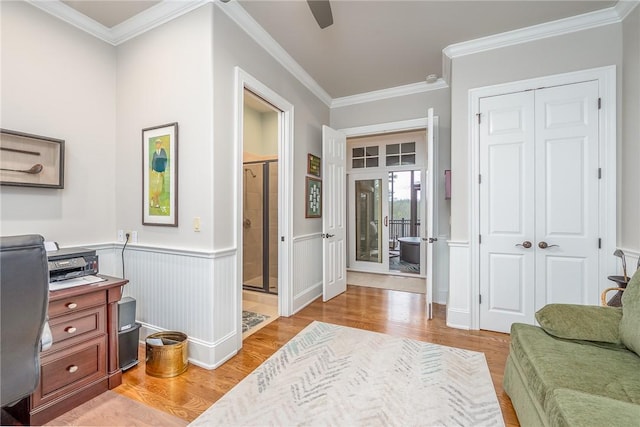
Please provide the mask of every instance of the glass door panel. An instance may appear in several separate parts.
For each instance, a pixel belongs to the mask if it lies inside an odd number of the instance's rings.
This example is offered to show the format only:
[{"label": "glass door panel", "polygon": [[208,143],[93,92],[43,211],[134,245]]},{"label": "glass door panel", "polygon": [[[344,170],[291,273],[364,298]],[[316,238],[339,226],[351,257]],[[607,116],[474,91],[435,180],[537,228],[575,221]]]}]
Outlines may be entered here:
[{"label": "glass door panel", "polygon": [[388,172],[389,202],[389,270],[403,273],[420,274],[422,270],[421,241],[420,234],[421,220],[421,172],[416,170]]},{"label": "glass door panel", "polygon": [[382,263],[381,250],[381,235],[379,231],[382,221],[382,200],[381,196],[382,180],[378,179],[371,179],[367,180],[355,180],[356,234],[356,260],[370,262]]},{"label": "glass door panel", "polygon": [[365,174],[354,174],[349,176],[349,208],[351,213],[349,217],[350,226],[349,237],[349,252],[350,268],[366,271],[388,271],[388,206],[386,202],[388,194],[386,173]]}]

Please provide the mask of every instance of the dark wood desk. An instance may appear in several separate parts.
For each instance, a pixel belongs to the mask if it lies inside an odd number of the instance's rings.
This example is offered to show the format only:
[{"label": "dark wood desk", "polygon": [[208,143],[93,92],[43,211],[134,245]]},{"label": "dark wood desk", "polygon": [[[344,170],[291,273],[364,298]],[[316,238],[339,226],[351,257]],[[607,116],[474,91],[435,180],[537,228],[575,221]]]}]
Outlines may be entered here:
[{"label": "dark wood desk", "polygon": [[122,372],[119,367],[118,354],[118,311],[117,302],[121,299],[123,286],[129,282],[127,280],[100,275],[107,281],[49,292],[48,314],[53,340],[52,348],[40,354],[41,370],[39,383],[34,393],[7,410],[22,423],[33,425],[41,425],[77,406],[108,390],[116,387],[122,383]]}]

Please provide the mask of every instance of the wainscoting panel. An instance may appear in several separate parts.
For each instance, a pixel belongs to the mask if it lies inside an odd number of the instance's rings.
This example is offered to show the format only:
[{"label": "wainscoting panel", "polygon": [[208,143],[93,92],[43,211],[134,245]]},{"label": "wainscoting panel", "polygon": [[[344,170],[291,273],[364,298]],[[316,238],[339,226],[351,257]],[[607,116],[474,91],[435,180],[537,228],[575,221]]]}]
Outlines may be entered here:
[{"label": "wainscoting panel", "polygon": [[293,304],[293,313],[295,313],[303,308],[317,298],[322,295],[323,266],[322,241],[321,232],[302,236],[294,237],[293,242],[293,276],[292,280]]},{"label": "wainscoting panel", "polygon": [[449,291],[449,249],[446,242],[448,241],[449,237],[448,235],[438,235],[438,241],[433,243],[436,245],[436,253],[434,281],[434,302],[438,304],[447,304],[447,302]]},{"label": "wainscoting panel", "polygon": [[471,329],[471,286],[469,273],[470,269],[469,248],[468,242],[455,242],[449,241],[450,264],[449,275],[449,291],[447,309],[447,326],[462,329]]},{"label": "wainscoting panel", "polygon": [[[143,343],[147,335],[160,331],[173,330],[184,332],[189,338],[189,358],[192,363],[210,369],[215,368],[237,352],[238,323],[236,278],[235,274],[236,250],[210,252],[178,250],[138,246],[129,244],[124,251],[125,276],[129,281],[122,294],[136,299],[136,320],[142,324],[140,339]],[[113,276],[122,277],[121,244],[93,245],[99,255],[100,273]]]}]

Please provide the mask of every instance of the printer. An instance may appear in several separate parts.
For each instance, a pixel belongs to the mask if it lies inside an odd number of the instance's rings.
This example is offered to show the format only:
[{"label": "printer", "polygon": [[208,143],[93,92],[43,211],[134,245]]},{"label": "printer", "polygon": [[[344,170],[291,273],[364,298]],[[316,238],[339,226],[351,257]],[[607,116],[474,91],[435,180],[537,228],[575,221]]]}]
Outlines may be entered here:
[{"label": "printer", "polygon": [[98,257],[95,250],[83,248],[65,248],[47,252],[49,272],[49,283],[90,275],[94,275],[98,273]]}]

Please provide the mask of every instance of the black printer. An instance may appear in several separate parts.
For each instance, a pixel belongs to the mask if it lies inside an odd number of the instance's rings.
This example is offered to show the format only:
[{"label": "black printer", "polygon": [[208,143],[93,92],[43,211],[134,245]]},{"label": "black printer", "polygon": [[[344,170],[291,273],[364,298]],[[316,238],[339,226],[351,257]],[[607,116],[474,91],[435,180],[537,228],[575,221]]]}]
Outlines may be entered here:
[{"label": "black printer", "polygon": [[90,275],[94,275],[98,273],[98,257],[95,250],[83,248],[65,248],[52,251],[48,251],[49,283]]}]

